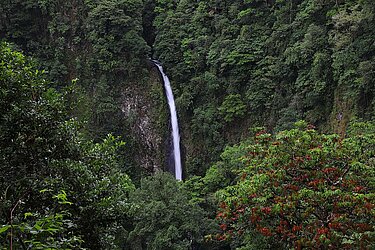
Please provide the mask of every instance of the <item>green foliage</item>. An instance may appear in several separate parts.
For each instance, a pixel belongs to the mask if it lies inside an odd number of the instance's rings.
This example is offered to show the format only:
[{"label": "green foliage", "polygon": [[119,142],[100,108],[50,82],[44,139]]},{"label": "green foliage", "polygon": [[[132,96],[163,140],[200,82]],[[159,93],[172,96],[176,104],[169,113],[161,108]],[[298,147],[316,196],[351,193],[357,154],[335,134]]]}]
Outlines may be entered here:
[{"label": "green foliage", "polygon": [[204,211],[191,199],[191,195],[168,173],[158,173],[153,176],[145,178],[141,182],[141,186],[132,193],[130,198],[132,203],[131,214],[134,219],[134,228],[130,233],[128,239],[128,244],[131,249],[188,249],[201,242],[208,223]]},{"label": "green foliage", "polygon": [[62,100],[62,96],[52,89],[48,89],[47,83],[43,76],[43,72],[36,70],[32,66],[20,52],[13,52],[7,44],[1,42],[0,49],[0,70],[1,80],[0,123],[1,133],[0,137],[1,153],[1,177],[2,190],[6,190],[9,183],[13,183],[12,188],[16,186],[28,186],[33,184],[36,175],[39,171],[47,176],[50,171],[48,163],[53,160],[57,160],[68,156],[77,154],[75,149],[67,147],[66,143],[71,141],[69,132],[62,129],[65,125],[66,114]]},{"label": "green foliage", "polygon": [[[290,129],[297,120],[302,119],[325,128],[330,128],[342,134],[351,117],[371,119],[374,113],[373,73],[374,49],[371,37],[374,37],[374,4],[370,1],[318,1],[314,0],[282,1],[202,1],[181,0],[169,5],[165,2],[156,2],[156,6],[163,10],[157,13],[154,24],[156,27],[155,54],[164,64],[175,86],[177,99],[181,98],[182,104],[179,113],[184,119],[184,131],[189,130],[189,136],[182,139],[187,146],[188,152],[194,159],[193,169],[204,169],[212,159],[218,160],[217,145],[210,145],[211,136],[206,133],[205,147],[202,151],[202,143],[196,144],[197,139],[190,134],[200,134],[202,126],[197,126],[197,116],[204,110],[212,114],[211,107],[219,107],[219,115],[223,118],[212,124],[225,129],[217,130],[217,137],[228,143],[238,142],[247,132],[235,130],[239,125],[258,123],[277,130]],[[213,85],[208,86],[207,75],[216,80]],[[338,122],[336,116],[341,113],[344,118]],[[220,151],[224,149],[224,142],[220,147]]]},{"label": "green foliage", "polygon": [[[132,62],[132,60],[139,60],[141,56],[146,56],[147,52],[147,47],[145,42],[141,36],[141,21],[138,17],[142,8],[142,1],[137,1],[120,0],[116,1],[93,1],[88,4],[90,10],[87,21],[88,29],[88,40],[92,43],[95,56],[91,59],[98,60],[99,69],[107,73],[114,72],[124,71],[129,74],[134,64],[138,66],[139,62]],[[126,56],[130,63],[123,60]]]},{"label": "green foliage", "polygon": [[[61,185],[65,188],[71,191],[75,206],[74,211],[79,218],[78,230],[83,236],[84,241],[88,243],[87,248],[99,248],[108,247],[114,249],[119,248],[124,242],[124,237],[126,230],[130,225],[128,216],[127,215],[130,205],[128,198],[129,194],[134,190],[134,186],[128,176],[120,171],[120,165],[117,158],[118,150],[123,143],[113,136],[108,136],[102,143],[80,142],[82,148],[80,161],[73,161],[69,159],[62,162],[56,162],[56,168],[61,170],[62,175],[65,180]],[[74,180],[70,180],[73,176]],[[54,182],[54,179],[49,182]]]},{"label": "green foliage", "polygon": [[[373,240],[373,161],[374,149],[373,124],[368,122],[354,124],[347,129],[348,122],[355,118],[366,121],[374,118],[374,87],[375,71],[374,56],[375,6],[372,0],[335,1],[299,0],[194,1],[190,0],[93,0],[75,1],[17,0],[0,2],[0,36],[11,41],[38,60],[39,68],[45,68],[49,74],[37,69],[22,54],[15,52],[5,43],[0,44],[0,218],[2,235],[10,230],[9,210],[21,199],[14,218],[18,224],[28,228],[27,237],[43,244],[57,244],[56,237],[45,243],[49,233],[46,227],[33,238],[33,225],[57,225],[56,234],[72,236],[72,243],[94,249],[121,249],[126,245],[135,248],[173,249],[193,247],[201,242],[207,226],[202,207],[213,217],[216,190],[223,203],[217,216],[222,221],[220,234],[214,226],[206,239],[214,243],[207,248],[231,247],[240,249],[317,247],[324,248],[361,248]],[[151,50],[163,63],[172,81],[181,125],[183,147],[186,151],[186,166],[188,175],[206,175],[202,177],[196,176],[184,184],[178,184],[170,177],[159,175],[144,180],[138,190],[120,169],[142,163],[129,163],[139,151],[136,140],[130,132],[131,121],[125,121],[120,108],[124,90],[142,89],[133,93],[149,97],[145,76],[145,62]],[[258,133],[254,139],[244,141],[248,134],[247,128],[259,123],[275,131],[290,129],[298,119],[304,119],[326,130],[331,129],[341,135],[322,135],[300,123],[299,128],[280,132],[275,138],[263,131]],[[60,190],[66,190],[72,204],[54,214],[55,204],[38,192],[42,189],[50,190],[61,198],[59,206],[68,204]],[[111,131],[116,135],[127,135],[129,145],[126,149],[116,136],[107,136]],[[51,88],[47,78],[57,80],[62,94]],[[78,86],[71,92],[60,87],[69,84],[74,78]],[[88,122],[85,127],[67,114],[73,114]],[[155,118],[163,129],[166,116]],[[96,142],[83,139],[82,130]],[[151,89],[151,94],[160,98],[160,92]],[[70,221],[77,226],[71,228],[63,221]],[[22,217],[31,211],[36,217]],[[161,109],[165,102],[157,102]],[[238,146],[228,146],[243,141]]]},{"label": "green foliage", "polygon": [[[45,77],[53,80],[58,89],[69,84],[74,79],[79,79],[76,84],[79,91],[74,94],[82,102],[74,106],[73,114],[81,121],[87,122],[85,128],[86,135],[99,141],[109,133],[122,136],[131,134],[130,127],[124,120],[124,116],[120,108],[123,89],[127,84],[132,86],[137,82],[141,83],[144,76],[145,61],[150,49],[142,37],[142,19],[143,1],[139,0],[95,1],[46,1],[34,0],[20,1],[1,1],[0,6],[0,33],[1,37],[16,44],[24,51],[36,59],[39,67],[49,72]],[[127,149],[125,154],[132,157],[132,153]]]},{"label": "green foliage", "polygon": [[[320,134],[304,122],[299,122],[296,129],[279,132],[274,138],[263,131],[257,133],[254,143],[248,144],[246,152],[240,157],[246,166],[237,174],[237,182],[217,192],[217,196],[221,203],[217,216],[218,221],[222,230],[222,234],[217,236],[219,240],[228,240],[245,247],[250,247],[256,238],[261,238],[267,248],[281,247],[299,249],[303,248],[344,249],[360,249],[364,247],[374,247],[374,210],[375,202],[373,180],[375,178],[373,157],[375,152],[374,144],[375,140],[375,134],[374,125],[370,123],[353,124],[350,136],[342,140],[336,134],[330,135]],[[358,128],[366,128],[365,132],[357,134]]]},{"label": "green foliage", "polygon": [[[62,190],[56,195],[51,197],[56,200],[52,209],[45,209],[42,213],[25,212],[23,218],[16,215],[16,221],[14,221],[12,217],[10,224],[1,226],[0,229],[0,239],[4,248],[7,249],[7,245],[20,249],[30,248],[35,249],[84,249],[79,245],[83,242],[81,238],[74,235],[73,229],[77,225],[71,220],[65,217],[70,217],[68,211],[63,209],[62,205],[71,205],[72,203],[67,200],[67,194]],[[17,206],[23,206],[23,205],[20,199],[12,208],[12,212],[16,211]],[[41,190],[40,193],[46,193],[48,190]]]},{"label": "green foliage", "polygon": [[241,97],[239,94],[231,94],[226,97],[223,102],[221,106],[218,108],[220,112],[224,117],[225,122],[230,122],[234,120],[234,118],[243,116],[244,115],[246,111],[246,107],[244,103],[242,102]]},{"label": "green foliage", "polygon": [[[201,145],[197,150],[203,153],[209,149],[211,149],[210,154],[204,155],[205,159],[210,161],[215,159],[216,155],[220,153],[222,149],[224,143],[223,139],[220,134],[223,126],[220,122],[218,109],[212,105],[208,105],[198,108],[194,111],[194,115],[192,119],[192,123],[191,128],[193,132],[192,136],[195,140],[196,145]],[[194,159],[190,159],[189,163],[189,169],[192,173],[199,174],[203,174],[205,169],[201,169],[199,162],[198,164],[194,162]]]},{"label": "green foliage", "polygon": [[[85,247],[96,249],[110,246],[113,250],[120,245],[123,238],[119,232],[124,231],[128,225],[126,213],[129,207],[128,194],[135,188],[127,175],[120,171],[120,165],[117,158],[118,150],[124,143],[114,136],[109,136],[100,143],[84,140],[80,133],[78,123],[73,119],[68,120],[63,96],[47,86],[49,85],[42,72],[35,69],[21,53],[13,51],[7,43],[0,43],[0,111],[0,188],[2,192],[0,198],[0,224],[11,224],[11,219],[8,212],[19,202],[26,205],[18,206],[13,220],[22,221],[23,214],[30,212],[41,215],[40,223],[51,221],[62,226],[57,230],[62,230],[66,226],[61,220],[70,219],[75,222],[77,226],[73,231],[75,235],[81,235],[84,242]],[[60,204],[69,203],[65,198],[65,193],[58,192],[64,190],[71,195],[69,199],[73,204],[67,208],[62,219],[60,215],[56,218],[56,214],[50,213],[55,205],[38,190],[47,190],[57,194],[54,198],[58,199]]]}]

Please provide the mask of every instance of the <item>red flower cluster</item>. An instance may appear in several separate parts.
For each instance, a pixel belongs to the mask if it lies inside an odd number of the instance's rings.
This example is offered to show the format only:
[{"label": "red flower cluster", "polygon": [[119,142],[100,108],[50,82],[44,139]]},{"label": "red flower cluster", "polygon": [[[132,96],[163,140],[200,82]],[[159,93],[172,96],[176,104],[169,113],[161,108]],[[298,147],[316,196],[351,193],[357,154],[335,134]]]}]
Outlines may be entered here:
[{"label": "red flower cluster", "polygon": [[269,207],[265,207],[261,208],[261,211],[266,214],[270,214],[271,212],[271,208]]},{"label": "red flower cluster", "polygon": [[262,227],[257,230],[263,235],[266,236],[272,236],[272,233],[270,229],[266,227]]}]

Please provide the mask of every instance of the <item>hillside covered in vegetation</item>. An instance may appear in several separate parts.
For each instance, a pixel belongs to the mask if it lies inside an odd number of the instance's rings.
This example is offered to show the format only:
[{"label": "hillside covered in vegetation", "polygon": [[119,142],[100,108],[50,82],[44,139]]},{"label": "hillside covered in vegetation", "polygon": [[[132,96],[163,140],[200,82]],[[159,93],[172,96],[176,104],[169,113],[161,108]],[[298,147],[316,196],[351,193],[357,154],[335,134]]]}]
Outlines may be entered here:
[{"label": "hillside covered in vegetation", "polygon": [[[0,2],[0,249],[297,249],[373,249],[375,245],[375,99],[375,2],[370,0],[131,0],[16,0]],[[171,142],[169,112],[161,78],[150,58],[159,60],[170,78],[176,102],[180,128],[185,180],[178,181],[168,172],[168,155]]]}]

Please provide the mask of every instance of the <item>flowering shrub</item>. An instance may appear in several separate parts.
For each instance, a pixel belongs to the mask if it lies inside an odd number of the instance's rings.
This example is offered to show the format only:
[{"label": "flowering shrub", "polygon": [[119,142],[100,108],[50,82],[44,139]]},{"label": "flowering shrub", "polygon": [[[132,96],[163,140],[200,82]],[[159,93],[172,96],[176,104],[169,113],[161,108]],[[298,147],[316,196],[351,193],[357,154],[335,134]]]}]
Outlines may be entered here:
[{"label": "flowering shrub", "polygon": [[312,126],[308,126],[303,122],[298,122],[298,128],[278,133],[275,138],[264,131],[260,131],[255,137],[255,143],[248,145],[248,154],[242,157],[247,166],[239,175],[239,182],[216,193],[221,201],[217,216],[222,233],[216,236],[218,240],[236,240],[246,244],[246,239],[259,235],[271,245],[297,249],[308,248],[335,249],[365,249],[374,247],[374,227],[375,223],[374,200],[374,192],[375,134],[372,128],[364,134],[356,132],[345,139],[341,139],[338,135],[329,135],[319,134]]}]

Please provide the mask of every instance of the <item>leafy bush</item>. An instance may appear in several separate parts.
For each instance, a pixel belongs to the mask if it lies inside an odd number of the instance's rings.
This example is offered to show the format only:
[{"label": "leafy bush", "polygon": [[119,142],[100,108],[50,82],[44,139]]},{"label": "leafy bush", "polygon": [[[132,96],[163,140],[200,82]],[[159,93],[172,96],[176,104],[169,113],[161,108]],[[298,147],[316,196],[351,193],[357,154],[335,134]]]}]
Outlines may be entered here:
[{"label": "leafy bush", "polygon": [[234,119],[238,117],[241,117],[245,114],[246,110],[246,106],[241,99],[241,96],[238,94],[229,94],[224,100],[222,104],[219,108],[220,113],[223,115],[224,119],[226,122],[230,122],[234,120]]},{"label": "leafy bush", "polygon": [[[0,241],[4,248],[7,249],[7,245],[16,249],[84,249],[80,246],[83,241],[79,236],[74,235],[73,229],[77,226],[74,222],[66,217],[70,217],[68,211],[64,209],[64,205],[71,205],[72,203],[67,200],[67,194],[62,189],[57,195],[51,196],[55,201],[54,207],[51,209],[45,209],[42,214],[38,212],[28,212],[24,214],[24,217],[14,216],[18,206],[23,206],[23,205],[20,199],[11,210],[11,219],[10,224],[4,225],[0,227]],[[49,190],[42,190],[39,192],[44,193]]]},{"label": "leafy bush", "polygon": [[134,228],[130,233],[128,239],[131,249],[188,249],[195,245],[203,239],[203,235],[207,222],[204,216],[205,212],[193,201],[190,193],[183,189],[170,173],[157,173],[155,176],[144,178],[141,183],[141,187],[131,194],[131,199],[132,203],[131,214],[134,219]]},{"label": "leafy bush", "polygon": [[[238,241],[239,245],[248,246],[252,245],[257,236],[264,243],[263,247],[272,248],[278,247],[299,249],[304,248],[341,249],[360,249],[371,248],[375,246],[374,229],[375,222],[374,218],[375,197],[374,192],[375,164],[374,160],[375,150],[375,133],[374,126],[370,124],[354,125],[351,133],[344,140],[334,134],[330,135],[320,134],[310,126],[303,122],[298,122],[298,128],[278,133],[275,138],[264,131],[260,131],[255,138],[255,143],[249,145],[247,153],[241,157],[247,166],[238,175],[239,181],[234,185],[218,191],[217,194],[221,202],[217,217],[223,234],[216,236],[221,240]],[[368,133],[358,133],[358,128],[367,128]]]}]

